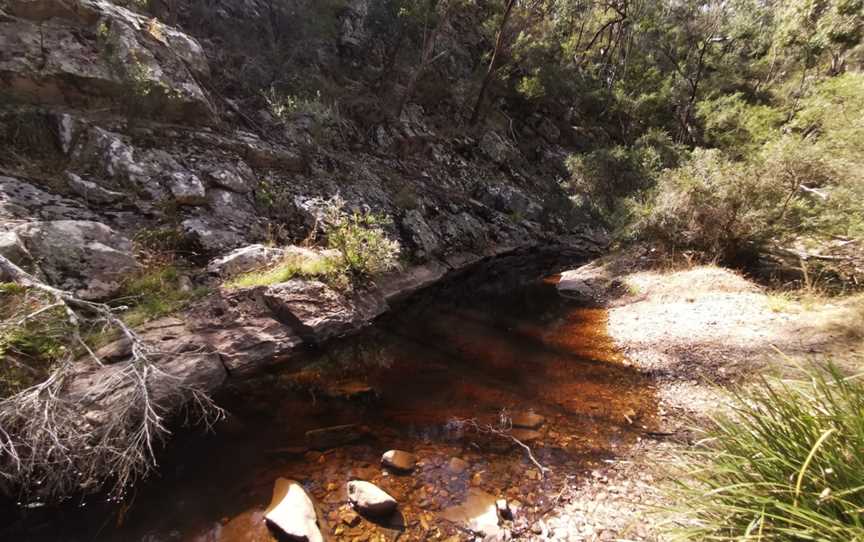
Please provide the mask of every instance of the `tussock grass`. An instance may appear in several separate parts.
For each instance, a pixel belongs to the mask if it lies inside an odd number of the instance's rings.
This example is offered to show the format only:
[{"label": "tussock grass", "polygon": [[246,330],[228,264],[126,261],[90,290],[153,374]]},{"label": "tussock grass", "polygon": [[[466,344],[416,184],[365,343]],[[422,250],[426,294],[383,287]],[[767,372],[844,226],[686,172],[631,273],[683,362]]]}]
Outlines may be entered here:
[{"label": "tussock grass", "polygon": [[285,258],[273,267],[243,274],[227,282],[225,286],[229,288],[250,288],[260,286],[266,286],[285,282],[296,277],[326,277],[338,274],[339,270],[337,263],[333,259],[324,257],[318,258],[302,258],[295,256],[290,256]]},{"label": "tussock grass", "polygon": [[149,321],[181,310],[191,301],[205,295],[209,291],[203,287],[187,289],[182,288],[180,282],[181,273],[175,266],[168,264],[156,266],[129,280],[125,285],[121,296],[113,302],[128,305],[129,309],[122,314],[122,319],[129,325],[134,327]]},{"label": "tussock grass", "polygon": [[804,380],[775,382],[764,380],[754,387],[735,395],[733,411],[712,421],[697,451],[686,459],[687,467],[676,483],[675,495],[684,505],[684,514],[690,518],[675,528],[672,537],[685,540],[864,541],[864,374],[845,378],[836,367],[830,364],[824,368],[807,368]]}]

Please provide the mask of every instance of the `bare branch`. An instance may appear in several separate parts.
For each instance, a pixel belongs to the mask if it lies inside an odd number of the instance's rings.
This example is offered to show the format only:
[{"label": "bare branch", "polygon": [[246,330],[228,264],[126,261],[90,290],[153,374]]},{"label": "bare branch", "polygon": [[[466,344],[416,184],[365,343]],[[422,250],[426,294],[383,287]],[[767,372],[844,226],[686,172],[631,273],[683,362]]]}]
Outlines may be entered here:
[{"label": "bare branch", "polygon": [[[54,301],[18,320],[25,321],[38,317],[54,309],[64,309],[70,328],[69,353],[45,381],[0,401],[0,475],[25,498],[58,499],[75,494],[95,492],[107,485],[114,496],[121,497],[133,483],[147,475],[156,465],[157,446],[170,432],[167,419],[175,408],[185,409],[208,429],[225,414],[205,393],[161,368],[157,363],[174,354],[159,351],[143,340],[117,316],[116,310],[107,304],[83,300],[66,291],[45,284],[0,255],[0,276],[46,295]],[[131,358],[125,362],[105,367],[80,334],[82,321],[118,330],[131,344]],[[69,390],[75,375],[74,351],[84,351],[107,376],[93,388],[77,394]],[[102,406],[97,417],[87,409],[95,406]]]},{"label": "bare branch", "polygon": [[488,434],[509,440],[524,449],[527,454],[529,459],[539,470],[541,478],[544,477],[547,472],[551,472],[551,469],[542,465],[535,457],[531,448],[526,444],[512,435],[512,422],[506,410],[502,410],[499,419],[499,423],[497,427],[490,424],[481,424],[474,418],[465,419],[455,418],[449,420],[447,426],[453,429],[462,430],[469,428],[481,434]]}]

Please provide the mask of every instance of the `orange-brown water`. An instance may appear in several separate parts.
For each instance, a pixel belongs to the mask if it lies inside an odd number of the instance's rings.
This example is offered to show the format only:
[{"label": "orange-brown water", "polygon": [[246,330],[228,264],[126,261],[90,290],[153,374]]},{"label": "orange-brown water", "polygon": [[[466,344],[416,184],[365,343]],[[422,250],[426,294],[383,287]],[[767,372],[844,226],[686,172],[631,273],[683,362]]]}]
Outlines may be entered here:
[{"label": "orange-brown water", "polygon": [[[103,503],[89,502],[83,510],[36,511],[27,520],[24,540],[195,541],[244,541],[273,540],[261,518],[276,477],[298,479],[318,503],[325,534],[335,539],[358,540],[394,539],[413,540],[466,535],[445,517],[472,492],[521,503],[517,527],[528,525],[548,509],[565,483],[574,483],[630,446],[655,423],[656,400],[650,381],[623,363],[606,334],[606,312],[559,296],[552,279],[526,284],[500,284],[492,289],[455,290],[429,296],[383,320],[356,337],[327,345],[321,352],[309,352],[303,362],[235,386],[222,401],[232,414],[212,435],[180,434],[164,455],[161,474],[142,486],[123,514]],[[342,521],[346,482],[353,477],[373,481],[400,501],[399,515],[376,523],[363,520],[353,526]],[[516,432],[527,439],[538,462],[551,470],[544,476],[524,451],[507,439],[460,425],[453,420],[475,420],[480,426],[497,425],[502,413],[519,413],[532,410],[546,418],[538,433]],[[342,424],[359,424],[367,435],[357,442],[327,450],[306,449],[305,431]],[[393,448],[413,451],[421,462],[411,475],[395,476],[379,467],[382,452]],[[459,473],[447,465],[454,456],[468,462],[468,468]],[[344,397],[360,390],[360,397]]]}]

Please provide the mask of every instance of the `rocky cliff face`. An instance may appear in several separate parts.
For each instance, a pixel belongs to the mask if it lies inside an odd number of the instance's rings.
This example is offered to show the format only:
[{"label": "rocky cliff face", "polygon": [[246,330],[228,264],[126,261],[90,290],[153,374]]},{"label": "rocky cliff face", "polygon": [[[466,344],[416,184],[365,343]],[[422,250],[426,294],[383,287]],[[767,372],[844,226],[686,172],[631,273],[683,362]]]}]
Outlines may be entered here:
[{"label": "rocky cliff face", "polygon": [[[373,1],[346,2],[330,11],[332,29],[309,38],[296,53],[296,73],[339,88],[341,98],[329,106],[278,114],[249,86],[274,58],[261,49],[261,36],[274,34],[277,21],[297,21],[327,3],[287,2],[274,15],[272,3],[257,0],[150,3],[150,10],[105,0],[0,0],[0,253],[53,284],[92,299],[111,299],[144,265],[134,249],[142,239],[169,239],[202,274],[194,280],[205,281],[204,264],[241,247],[267,240],[283,245],[314,234],[316,199],[340,194],[353,209],[369,209],[395,218],[389,233],[403,243],[407,269],[384,280],[363,298],[375,298],[373,309],[329,291],[318,297],[332,331],[348,332],[386,309],[388,299],[434,281],[484,257],[542,244],[571,243],[588,253],[602,244],[557,184],[568,137],[558,122],[536,115],[502,124],[491,121],[481,130],[460,129],[454,96],[425,92],[396,118],[386,116],[386,100],[371,83],[383,69],[382,47],[369,29]],[[291,284],[268,292],[215,293],[190,312],[199,316],[146,331],[171,345],[176,337],[196,336],[195,344],[219,352],[225,367],[238,372],[285,355],[305,340],[315,340],[315,307],[290,305],[304,285]],[[478,35],[464,30],[470,21],[453,21],[441,35],[448,54],[432,74],[444,83],[468,76],[479,66]],[[217,376],[204,380],[217,386],[223,379]]]}]

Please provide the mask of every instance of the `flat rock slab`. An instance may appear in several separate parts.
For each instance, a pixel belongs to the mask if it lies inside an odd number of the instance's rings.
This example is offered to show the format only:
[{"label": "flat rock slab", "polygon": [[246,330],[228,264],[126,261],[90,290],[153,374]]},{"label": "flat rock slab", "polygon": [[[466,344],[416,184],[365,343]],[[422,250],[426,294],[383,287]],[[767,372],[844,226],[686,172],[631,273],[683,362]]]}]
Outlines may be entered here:
[{"label": "flat rock slab", "polygon": [[271,503],[265,511],[265,521],[291,540],[310,542],[323,542],[323,538],[317,523],[317,516],[313,502],[300,484],[296,481],[283,478],[278,478],[275,483]]},{"label": "flat rock slab", "polygon": [[207,267],[208,272],[226,277],[231,277],[263,267],[278,261],[285,254],[282,249],[270,247],[259,244],[255,244],[236,249],[210,262]]},{"label": "flat rock slab", "polygon": [[389,450],[382,455],[381,464],[390,469],[399,472],[410,472],[415,468],[416,462],[416,457],[414,454],[400,450]]},{"label": "flat rock slab", "polygon": [[387,310],[388,306],[382,295],[375,290],[347,293],[338,291],[319,281],[298,279],[294,279],[270,287],[262,294],[266,305],[280,321],[292,327],[304,339],[315,343],[319,343],[331,338],[344,335],[359,329]]},{"label": "flat rock slab", "polygon": [[363,514],[376,517],[385,516],[394,512],[398,504],[396,500],[386,492],[377,486],[369,482],[356,480],[347,483],[347,492],[349,501],[356,510]]}]

